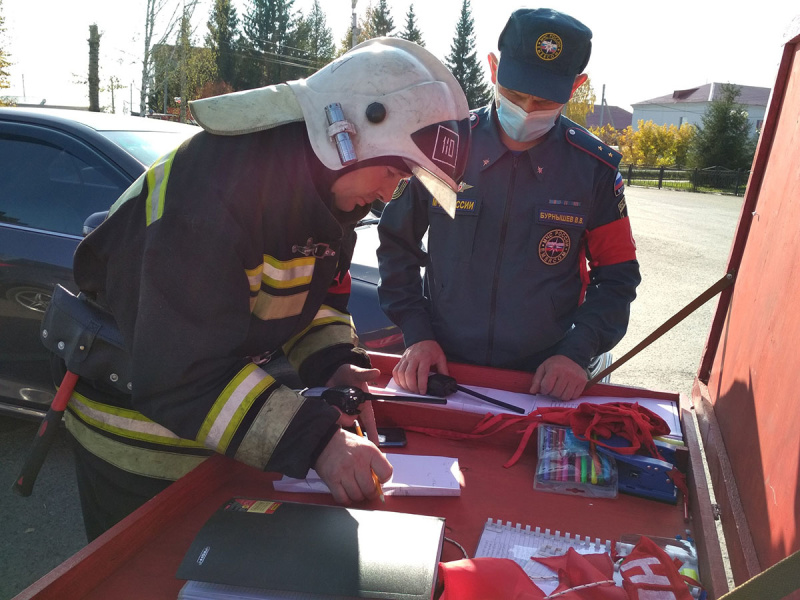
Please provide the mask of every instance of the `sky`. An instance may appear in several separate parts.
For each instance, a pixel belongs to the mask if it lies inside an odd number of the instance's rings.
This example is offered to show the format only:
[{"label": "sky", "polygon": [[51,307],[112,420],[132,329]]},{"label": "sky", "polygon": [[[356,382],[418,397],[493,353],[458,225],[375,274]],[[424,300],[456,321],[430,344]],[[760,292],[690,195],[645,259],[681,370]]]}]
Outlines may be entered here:
[{"label": "sky", "polygon": [[[800,7],[788,0],[762,0],[756,3],[721,3],[710,0],[675,0],[668,2],[633,0],[602,2],[595,0],[563,0],[542,5],[509,0],[471,0],[477,55],[489,80],[486,56],[496,50],[497,38],[509,15],[517,8],[544,6],[565,12],[587,24],[593,31],[593,51],[587,70],[599,103],[604,96],[607,104],[632,110],[631,104],[712,82],[773,88],[786,35],[800,33]],[[146,0],[0,0],[7,27],[0,44],[10,55],[10,88],[2,93],[52,105],[87,106],[88,100],[86,85],[78,82],[87,78],[89,25],[96,24],[102,36],[100,44],[101,85],[115,75],[125,87],[114,93],[115,112],[127,111],[131,100],[138,111]],[[428,50],[442,60],[449,54],[463,0],[387,0],[396,27],[402,30],[409,5],[413,3],[418,25]],[[352,20],[352,0],[319,0],[338,46]],[[201,0],[193,21],[195,42],[199,44],[206,34],[210,0]],[[294,8],[307,12],[314,0],[294,0]],[[357,0],[356,11],[361,19],[370,0]],[[240,17],[244,14],[247,0],[235,0]],[[101,105],[111,107],[111,93],[101,95]]]}]

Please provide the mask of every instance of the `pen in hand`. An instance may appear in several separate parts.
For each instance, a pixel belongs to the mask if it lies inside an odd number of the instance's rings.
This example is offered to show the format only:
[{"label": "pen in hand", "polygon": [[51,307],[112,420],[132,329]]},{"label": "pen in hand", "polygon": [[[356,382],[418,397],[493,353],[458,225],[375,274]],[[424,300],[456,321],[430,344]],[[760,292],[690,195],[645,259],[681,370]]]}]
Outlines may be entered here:
[{"label": "pen in hand", "polygon": [[[370,469],[373,481],[375,485],[376,491],[378,492],[381,502],[385,503],[385,499],[381,485],[379,480],[374,470]],[[354,425],[357,435],[366,438],[357,420],[356,422],[355,420]]]}]

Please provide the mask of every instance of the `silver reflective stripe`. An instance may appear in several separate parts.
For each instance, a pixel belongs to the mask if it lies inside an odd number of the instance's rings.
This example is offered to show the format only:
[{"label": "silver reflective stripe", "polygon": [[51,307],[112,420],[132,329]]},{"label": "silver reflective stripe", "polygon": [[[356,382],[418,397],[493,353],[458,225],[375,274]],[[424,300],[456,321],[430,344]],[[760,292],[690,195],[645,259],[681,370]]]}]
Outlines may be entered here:
[{"label": "silver reflective stripe", "polygon": [[[89,401],[77,394],[73,394],[70,401],[70,406],[82,416],[87,421],[120,435],[133,434],[128,436],[142,439],[155,437],[176,440],[181,438],[159,424],[141,417],[124,416],[124,413],[139,415],[141,414],[114,408]],[[108,410],[101,410],[101,406]],[[110,410],[119,414],[114,414]]]},{"label": "silver reflective stripe", "polygon": [[65,423],[68,430],[86,450],[118,468],[134,474],[171,481],[175,481],[206,460],[207,456],[174,453],[169,451],[141,448],[108,438],[90,429],[71,413],[67,412],[65,416]]},{"label": "silver reflective stripe", "polygon": [[246,366],[232,382],[236,386],[230,390],[226,388],[217,400],[209,416],[212,421],[203,424],[199,438],[205,445],[222,453],[226,451],[231,438],[254,401],[268,386],[274,383],[274,379],[255,365],[251,364]]}]

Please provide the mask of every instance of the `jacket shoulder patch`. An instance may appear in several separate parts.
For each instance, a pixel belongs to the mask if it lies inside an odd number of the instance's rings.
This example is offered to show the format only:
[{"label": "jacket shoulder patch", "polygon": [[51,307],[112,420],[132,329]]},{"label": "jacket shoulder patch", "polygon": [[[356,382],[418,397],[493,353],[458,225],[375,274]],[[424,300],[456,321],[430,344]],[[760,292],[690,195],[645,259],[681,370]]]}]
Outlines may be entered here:
[{"label": "jacket shoulder patch", "polygon": [[598,138],[585,129],[569,121],[566,131],[566,139],[572,145],[590,154],[605,164],[612,168],[617,169],[623,155],[607,145]]},{"label": "jacket shoulder patch", "polygon": [[409,182],[410,178],[405,178],[400,181],[397,187],[393,193],[391,197],[392,200],[396,200],[401,196]]}]

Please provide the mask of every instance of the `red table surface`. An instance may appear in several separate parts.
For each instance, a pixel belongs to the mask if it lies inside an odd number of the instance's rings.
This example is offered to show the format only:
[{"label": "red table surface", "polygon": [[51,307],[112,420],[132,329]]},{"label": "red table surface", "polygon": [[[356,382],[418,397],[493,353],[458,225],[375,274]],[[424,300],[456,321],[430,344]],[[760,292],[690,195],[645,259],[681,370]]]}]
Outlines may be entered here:
[{"label": "red table surface", "polygon": [[[484,525],[489,518],[612,541],[627,533],[672,537],[686,533],[682,507],[625,495],[612,499],[596,499],[533,491],[533,477],[536,463],[535,436],[518,462],[510,468],[502,467],[514,452],[522,435],[513,427],[502,434],[476,441],[450,440],[408,431],[408,446],[391,452],[457,457],[465,480],[460,497],[387,497],[384,505],[378,500],[356,507],[440,516],[446,518],[446,536],[460,543],[472,557],[476,549]],[[229,498],[237,496],[325,504],[334,504],[329,494],[275,493],[271,483],[281,475],[265,473],[223,457],[214,456],[18,596],[22,598],[151,599],[175,599],[184,581],[175,578],[175,573],[194,536],[211,514]],[[376,402],[376,413],[380,425],[423,426],[469,431],[482,416],[408,404]],[[526,392],[530,374],[453,365],[451,371],[461,382]],[[678,395],[616,386],[595,386],[591,394],[627,397],[654,397],[678,401]],[[446,541],[441,558],[445,561],[463,558],[459,549]],[[390,373],[394,358],[377,355],[372,360],[385,373]]]}]

